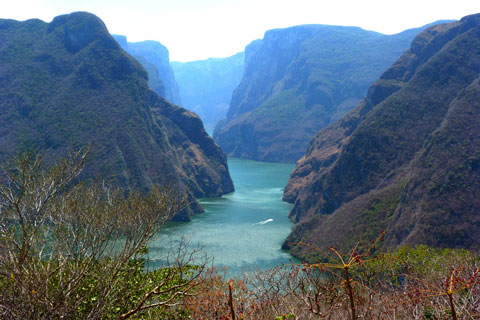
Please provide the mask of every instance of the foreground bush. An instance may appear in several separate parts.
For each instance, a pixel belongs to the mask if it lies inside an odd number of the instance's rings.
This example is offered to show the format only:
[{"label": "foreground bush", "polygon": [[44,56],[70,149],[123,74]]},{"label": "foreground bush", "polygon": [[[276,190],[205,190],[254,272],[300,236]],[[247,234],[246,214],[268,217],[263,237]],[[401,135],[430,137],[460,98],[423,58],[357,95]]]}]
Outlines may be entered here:
[{"label": "foreground bush", "polygon": [[[343,256],[332,248],[328,249],[332,254],[332,262],[309,264],[287,265],[246,277],[243,281],[226,281],[218,274],[202,281],[203,295],[195,298],[187,298],[190,318],[196,319],[393,319],[480,319],[480,267],[478,255],[464,250],[442,249],[435,249],[424,246],[414,248],[405,247],[388,254],[377,254],[373,258],[366,249],[362,255],[355,248],[347,256]],[[230,290],[234,298],[230,302]]]},{"label": "foreground bush", "polygon": [[146,196],[134,193],[125,196],[123,191],[111,189],[101,185],[86,185],[74,182],[83,169],[86,153],[79,152],[46,168],[38,154],[25,153],[18,157],[2,172],[0,190],[0,316],[6,319],[85,319],[116,318],[125,319],[141,313],[145,310],[155,310],[157,316],[186,296],[195,286],[194,281],[202,271],[202,267],[192,267],[191,256],[180,253],[174,256],[170,265],[157,271],[145,272],[142,256],[146,253],[145,248],[151,239],[170,218],[185,206],[185,200],[167,188],[153,190]]}]

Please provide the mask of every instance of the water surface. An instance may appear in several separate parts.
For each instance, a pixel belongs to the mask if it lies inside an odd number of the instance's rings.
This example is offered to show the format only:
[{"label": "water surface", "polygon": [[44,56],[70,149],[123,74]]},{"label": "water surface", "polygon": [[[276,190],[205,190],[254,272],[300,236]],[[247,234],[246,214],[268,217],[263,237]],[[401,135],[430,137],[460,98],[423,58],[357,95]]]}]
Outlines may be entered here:
[{"label": "water surface", "polygon": [[282,243],[289,233],[292,224],[288,217],[291,205],[281,201],[283,190],[294,167],[294,164],[267,163],[241,159],[229,158],[228,162],[230,173],[234,182],[236,191],[220,198],[199,199],[206,212],[194,216],[192,221],[184,223],[169,223],[151,245],[150,253],[153,258],[165,244],[172,242],[178,243],[183,236],[193,245],[197,244],[202,246],[204,252],[214,259],[214,265],[221,267],[226,266],[230,274],[238,275],[243,272],[249,272],[258,269],[268,269],[283,263],[288,263],[292,257],[280,248]]}]

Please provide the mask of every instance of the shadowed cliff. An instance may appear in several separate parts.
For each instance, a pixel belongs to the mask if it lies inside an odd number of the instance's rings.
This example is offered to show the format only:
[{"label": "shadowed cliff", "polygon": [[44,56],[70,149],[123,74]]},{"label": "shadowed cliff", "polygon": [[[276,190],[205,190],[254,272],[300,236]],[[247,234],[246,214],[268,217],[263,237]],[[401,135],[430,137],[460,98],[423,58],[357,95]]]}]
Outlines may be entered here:
[{"label": "shadowed cliff", "polygon": [[[121,186],[128,190],[147,190],[156,184],[169,184],[181,193],[186,192],[190,194],[192,210],[200,211],[200,207],[193,197],[219,196],[234,189],[228,172],[226,156],[207,134],[199,117],[184,109],[174,106],[150,90],[147,83],[147,74],[138,62],[124,52],[108,32],[102,21],[94,15],[82,12],[56,17],[50,24],[36,19],[23,22],[11,20],[0,20],[0,154],[1,161],[25,148],[34,148],[53,158],[64,155],[67,150],[92,144],[92,150],[84,174],[84,178],[92,177]],[[176,218],[188,220],[191,209]]]}]

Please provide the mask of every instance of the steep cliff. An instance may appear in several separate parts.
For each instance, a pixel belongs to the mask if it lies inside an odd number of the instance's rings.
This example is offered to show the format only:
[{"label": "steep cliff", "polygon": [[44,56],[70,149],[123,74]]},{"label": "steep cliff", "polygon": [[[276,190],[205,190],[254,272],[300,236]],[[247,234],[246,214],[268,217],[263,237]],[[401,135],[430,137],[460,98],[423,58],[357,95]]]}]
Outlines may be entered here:
[{"label": "steep cliff", "polygon": [[140,62],[147,72],[149,77],[149,85],[155,92],[172,103],[178,105],[182,105],[182,101],[180,97],[178,85],[172,69],[170,65],[168,49],[160,43],[156,41],[128,42],[126,36],[120,35],[114,35],[115,40],[120,44],[122,48]]},{"label": "steep cliff", "polygon": [[423,28],[408,30],[395,35],[384,35],[354,27],[345,27],[318,25],[307,25],[267,31],[263,39],[254,42],[245,49],[245,70],[242,80],[234,92],[226,119],[218,124],[214,133],[214,138],[228,155],[264,161],[283,162],[295,162],[303,155],[310,140],[317,131],[340,118],[356,106],[365,94],[368,88],[408,47],[412,39]]},{"label": "steep cliff", "polygon": [[[457,22],[430,27],[415,38],[410,47],[370,88],[366,97],[355,109],[343,118],[317,133],[310,143],[305,156],[300,160],[291,176],[283,198],[294,203],[290,216],[297,224],[285,244],[288,249],[294,241],[302,238],[313,241],[321,246],[336,245],[347,247],[361,238],[365,241],[375,237],[382,230],[387,230],[385,246],[391,248],[406,244],[424,244],[443,247],[457,247],[474,248],[480,246],[480,22],[480,15],[472,15]],[[293,246],[293,252],[301,256],[307,253]]]},{"label": "steep cliff", "polygon": [[212,58],[205,60],[195,61],[183,63],[181,62],[172,62],[171,65],[178,83],[183,106],[199,115],[207,128],[213,129],[217,122],[225,117],[227,113],[231,99],[233,91],[238,85],[242,77],[244,64],[244,53],[242,52],[227,58]]},{"label": "steep cliff", "polygon": [[[11,20],[0,20],[0,146],[0,161],[24,148],[34,148],[44,152],[53,158],[65,154],[66,150],[92,144],[92,150],[84,174],[84,178],[93,177],[131,189],[147,190],[155,184],[169,184],[180,192],[188,192],[192,199],[191,208],[197,211],[201,209],[192,197],[218,196],[233,191],[233,185],[228,172],[226,156],[207,134],[200,119],[195,114],[173,105],[149,90],[146,73],[139,63],[123,51],[110,35],[102,21],[92,14],[78,12],[57,17],[49,24],[39,20],[30,20],[23,22]],[[178,219],[188,219],[191,211],[186,210]]]}]

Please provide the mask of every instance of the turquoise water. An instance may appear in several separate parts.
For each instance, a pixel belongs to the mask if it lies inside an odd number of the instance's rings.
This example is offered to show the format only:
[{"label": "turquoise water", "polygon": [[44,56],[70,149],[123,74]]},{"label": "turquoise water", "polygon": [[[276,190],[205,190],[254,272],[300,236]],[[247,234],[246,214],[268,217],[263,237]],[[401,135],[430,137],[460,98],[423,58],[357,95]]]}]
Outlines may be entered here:
[{"label": "turquoise water", "polygon": [[293,223],[287,218],[291,205],[281,201],[283,190],[294,167],[294,164],[265,163],[248,160],[230,158],[228,161],[230,173],[234,182],[236,191],[220,198],[211,198],[199,200],[205,208],[205,212],[194,216],[192,221],[184,223],[169,223],[162,231],[151,245],[149,251],[152,258],[159,257],[166,244],[179,242],[183,236],[189,241],[190,246],[201,246],[203,252],[213,259],[213,264],[220,268],[227,267],[229,273],[235,275],[260,269],[265,270],[284,263],[288,263],[292,257],[286,252],[280,249],[282,243],[289,233]]}]

